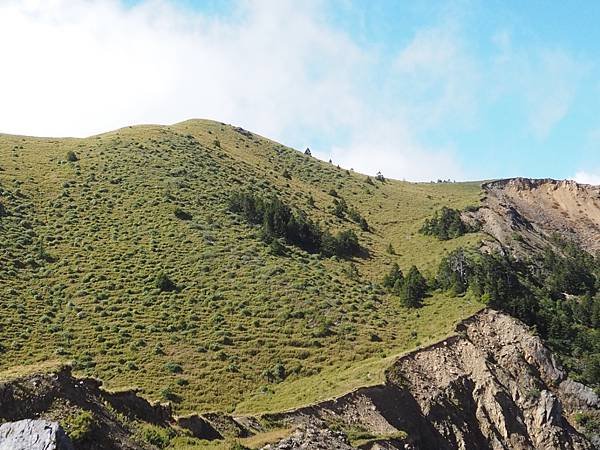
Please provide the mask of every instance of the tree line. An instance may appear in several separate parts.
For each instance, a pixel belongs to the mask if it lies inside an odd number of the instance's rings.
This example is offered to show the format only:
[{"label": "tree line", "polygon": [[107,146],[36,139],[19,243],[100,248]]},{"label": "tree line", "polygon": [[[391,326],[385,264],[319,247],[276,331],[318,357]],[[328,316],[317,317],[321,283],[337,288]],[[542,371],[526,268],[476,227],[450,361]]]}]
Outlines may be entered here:
[{"label": "tree line", "polygon": [[547,343],[559,356],[563,364],[575,378],[591,386],[600,387],[600,258],[592,256],[575,243],[557,240],[554,248],[548,247],[542,255],[526,262],[514,260],[511,256],[498,253],[486,254],[460,249],[453,251],[441,261],[436,278],[436,286],[457,295],[470,293],[480,298],[492,308],[504,311],[534,327]]},{"label": "tree line", "polygon": [[293,209],[281,201],[277,196],[263,197],[247,192],[234,192],[231,196],[229,202],[229,210],[243,217],[247,222],[261,227],[261,237],[265,242],[270,244],[278,239],[282,239],[289,244],[300,248],[310,253],[319,253],[326,257],[333,256],[347,258],[360,254],[361,248],[357,235],[351,230],[344,230],[332,235],[328,230],[323,230],[302,211],[297,209]]}]

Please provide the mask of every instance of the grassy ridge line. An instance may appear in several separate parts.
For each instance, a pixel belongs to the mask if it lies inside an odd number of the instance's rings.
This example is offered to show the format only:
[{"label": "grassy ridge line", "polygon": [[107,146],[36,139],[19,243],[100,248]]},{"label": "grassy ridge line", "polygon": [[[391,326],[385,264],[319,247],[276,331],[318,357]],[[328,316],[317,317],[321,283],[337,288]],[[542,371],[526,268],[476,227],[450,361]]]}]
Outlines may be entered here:
[{"label": "grassy ridge line", "polygon": [[[442,316],[457,320],[470,315],[474,305],[439,294],[419,312],[407,310],[376,285],[394,261],[406,268],[413,264],[430,274],[444,254],[458,246],[478,243],[479,235],[469,235],[444,243],[417,233],[424,219],[441,206],[460,208],[479,202],[479,184],[414,184],[394,181],[366,183],[366,176],[325,163],[253,134],[248,136],[218,122],[192,121],[168,127],[156,126],[131,127],[84,139],[43,139],[12,136],[0,136],[0,199],[11,215],[0,219],[0,304],[7,313],[0,317],[1,369],[9,368],[14,360],[26,363],[55,358],[74,360],[80,374],[97,376],[113,389],[137,385],[148,398],[163,400],[167,389],[176,396],[178,413],[217,409],[231,411],[256,394],[278,390],[290,383],[311,380],[327,367],[345,370],[370,358],[384,358],[397,349],[409,349],[435,332],[451,331],[452,323],[437,319]],[[289,247],[288,257],[272,256],[252,228],[227,211],[229,192],[243,187],[277,195],[331,231],[352,228],[369,251],[371,258],[354,260],[360,274],[357,279],[348,278],[348,261],[318,258]],[[367,219],[373,232],[365,233],[356,224],[331,214],[333,189]],[[163,271],[182,289],[174,293],[157,291],[155,277]],[[286,367],[285,382],[269,383],[263,375],[279,362]],[[192,215],[189,221],[177,219],[172,212],[177,206]],[[268,394],[265,405],[255,404],[258,411],[275,402],[277,395]],[[78,162],[65,161],[68,150],[76,153]],[[291,180],[281,176],[286,168],[291,174]],[[339,385],[352,385],[353,380],[342,380]],[[391,243],[396,255],[386,252]],[[313,394],[328,397],[326,390]],[[308,206],[311,195],[316,206]]]}]

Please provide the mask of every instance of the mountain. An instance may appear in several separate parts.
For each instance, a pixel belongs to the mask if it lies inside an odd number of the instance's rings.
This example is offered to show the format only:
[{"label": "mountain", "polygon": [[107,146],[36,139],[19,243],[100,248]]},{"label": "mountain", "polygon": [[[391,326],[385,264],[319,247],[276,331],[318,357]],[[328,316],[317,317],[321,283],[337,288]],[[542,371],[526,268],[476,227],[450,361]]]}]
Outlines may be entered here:
[{"label": "mountain", "polygon": [[[45,377],[49,366],[62,382],[38,409],[24,406],[19,416],[0,413],[0,422],[40,416],[60,421],[68,432],[75,425],[127,437],[134,447],[171,442],[183,448],[219,448],[228,441],[215,440],[211,444],[197,442],[205,434],[191,431],[178,418],[195,417],[221,437],[256,435],[244,444],[255,448],[298,427],[297,415],[279,415],[343,397],[349,392],[398,384],[393,374],[407,355],[428,353],[436,342],[452,342],[445,358],[463,358],[458,370],[431,384],[431,398],[421,399],[412,385],[405,387],[421,410],[423,424],[386,428],[384,435],[403,444],[431,448],[432,440],[416,429],[425,426],[444,436],[459,429],[466,449],[482,444],[522,445],[524,449],[555,442],[572,442],[564,448],[590,448],[582,433],[594,429],[594,402],[581,411],[565,406],[566,414],[555,412],[565,400],[553,383],[568,380],[551,356],[543,354],[560,375],[551,379],[532,374],[527,389],[539,389],[540,395],[527,404],[521,388],[493,385],[493,396],[513,396],[505,411],[486,422],[478,415],[447,421],[443,432],[425,411],[438,408],[440,414],[455,416],[448,406],[436,406],[439,400],[469,411],[480,399],[446,393],[459,387],[445,382],[456,376],[472,387],[498,375],[494,339],[457,341],[455,327],[474,317],[497,317],[483,307],[497,308],[535,327],[575,381],[595,385],[598,198],[596,188],[552,180],[525,179],[473,183],[410,183],[354,173],[234,126],[206,120],[189,120],[172,126],[138,125],[83,139],[0,135],[0,380],[12,385],[36,376]],[[310,432],[305,428],[289,439],[347,439],[351,421],[336,427],[311,414]],[[160,422],[110,403],[110,395],[171,404]],[[88,402],[66,394],[79,377],[102,379],[102,393],[92,383]],[[523,421],[526,411],[540,411],[542,399],[552,411],[548,425]],[[537,364],[514,364],[505,376],[517,380]],[[353,419],[357,428],[381,437],[383,430]],[[472,346],[472,360],[457,352],[456,347]],[[469,366],[491,367],[473,379]],[[551,276],[553,288],[544,290],[539,277]],[[69,364],[75,377],[53,368]],[[502,322],[528,333],[521,322]],[[181,430],[192,432],[186,445]],[[525,354],[525,348],[514,347],[515,355]],[[448,448],[458,448],[458,441],[448,442]]]}]

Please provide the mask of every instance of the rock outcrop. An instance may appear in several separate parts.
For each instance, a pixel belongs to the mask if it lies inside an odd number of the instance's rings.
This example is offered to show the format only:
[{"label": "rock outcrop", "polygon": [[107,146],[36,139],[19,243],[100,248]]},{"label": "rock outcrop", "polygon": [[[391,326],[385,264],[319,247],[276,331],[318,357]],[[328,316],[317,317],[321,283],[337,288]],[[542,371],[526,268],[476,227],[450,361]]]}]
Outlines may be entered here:
[{"label": "rock outcrop", "polygon": [[328,450],[332,449],[341,450],[354,450],[355,448],[350,445],[347,438],[343,433],[332,431],[326,428],[311,426],[304,426],[298,428],[292,435],[279,441],[278,443],[265,446],[262,450],[290,450],[294,449],[311,450]]},{"label": "rock outcrop", "polygon": [[[169,428],[176,424],[181,428],[188,430],[191,435],[202,439],[211,440],[221,438],[221,434],[204,418],[199,415],[179,418],[174,417],[168,404],[151,403],[142,397],[134,390],[111,392],[103,389],[100,381],[93,378],[74,378],[68,365],[49,373],[38,373],[0,383],[0,422],[17,423],[29,423],[23,419],[45,419],[44,423],[55,422],[85,412],[91,413],[93,420],[83,438],[75,444],[78,449],[138,449],[153,448],[134,438],[135,430],[130,426],[134,421]],[[22,431],[23,436],[29,430],[35,438],[33,427]]]},{"label": "rock outcrop", "polygon": [[403,430],[409,437],[398,445],[390,442],[388,448],[446,449],[593,449],[592,443],[574,427],[573,414],[582,411],[598,411],[600,400],[591,390],[568,379],[539,338],[532,334],[524,324],[504,314],[491,310],[485,310],[457,326],[457,335],[439,343],[400,358],[387,372],[385,385],[361,389],[332,401],[280,415],[273,415],[270,419],[326,427],[341,422],[350,427],[361,427],[376,436],[390,435]]},{"label": "rock outcrop", "polygon": [[43,420],[26,420],[7,423],[0,425],[0,450],[74,450],[73,444],[62,429],[57,422],[51,422]]},{"label": "rock outcrop", "polygon": [[600,232],[600,186],[583,185],[569,180],[564,180],[515,178],[484,183],[482,187],[486,195],[478,211],[463,213],[466,222],[474,222],[481,226],[484,231],[496,239],[504,248],[508,248],[516,257],[529,255],[533,252],[539,251],[552,244],[552,235],[557,234],[566,239],[575,241],[592,254],[600,250],[600,242],[597,238]]}]

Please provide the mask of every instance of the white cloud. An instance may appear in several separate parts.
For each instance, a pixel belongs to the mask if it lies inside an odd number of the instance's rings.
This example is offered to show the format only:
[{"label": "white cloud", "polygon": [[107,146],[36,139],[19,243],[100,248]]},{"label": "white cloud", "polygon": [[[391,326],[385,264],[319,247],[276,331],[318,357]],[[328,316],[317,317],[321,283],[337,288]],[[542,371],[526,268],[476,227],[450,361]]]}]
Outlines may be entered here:
[{"label": "white cloud", "polygon": [[[331,141],[340,134],[347,145],[320,150],[367,172],[383,167],[396,177],[413,179],[437,177],[439,170],[430,163],[440,158],[451,162],[445,166],[458,167],[449,154],[424,148],[410,131],[406,120],[389,119],[378,113],[381,104],[371,97],[364,84],[378,57],[376,53],[355,43],[350,36],[323,21],[322,1],[240,0],[235,4],[236,13],[228,17],[206,16],[179,9],[166,0],[148,0],[133,8],[127,8],[116,0],[0,0],[0,46],[5,64],[0,72],[0,131],[19,134],[84,136],[136,123],[172,123],[194,117],[203,117],[233,123],[290,144],[307,144],[312,136]],[[387,130],[402,130],[375,135],[364,131],[376,129],[382,120]],[[405,58],[415,58],[416,50],[408,49]],[[447,49],[441,48],[436,56],[443,59]],[[450,85],[445,96],[453,96]]]},{"label": "white cloud", "polygon": [[481,93],[479,87],[479,76],[481,69],[477,66],[476,59],[470,54],[457,26],[452,23],[448,23],[441,26],[418,31],[412,40],[399,54],[394,64],[397,80],[403,102],[409,104],[414,117],[414,126],[425,127],[435,127],[442,123],[447,125],[458,124],[462,126],[469,124],[476,114],[478,99]]},{"label": "white cloud", "polygon": [[583,184],[600,185],[600,173],[592,173],[585,171],[578,171],[572,179],[579,183]]},{"label": "white cloud", "polygon": [[533,69],[538,73],[533,74],[533,79],[527,87],[529,91],[527,95],[529,106],[529,120],[534,134],[539,138],[546,138],[551,131],[567,114],[573,102],[579,80],[584,69],[582,65],[565,52],[560,50],[545,50],[540,53],[537,67]]},{"label": "white cloud", "polygon": [[333,162],[347,168],[361,168],[365,173],[374,174],[380,171],[385,177],[390,178],[409,180],[463,179],[464,173],[461,167],[457,162],[453,150],[445,148],[436,150],[425,147],[417,142],[409,129],[399,121],[381,119],[370,128],[357,135],[350,145],[342,147],[335,147],[330,151]]},{"label": "white cloud", "polygon": [[[0,49],[4,61],[0,76],[0,133],[85,136],[136,123],[173,123],[197,116],[236,124],[296,147],[310,146],[318,155],[332,156],[337,162],[371,174],[381,169],[387,176],[417,180],[462,177],[465,172],[458,161],[451,136],[460,131],[475,129],[482,110],[507,93],[522,98],[533,134],[542,138],[566,115],[574,97],[581,64],[564,52],[514,49],[509,33],[499,33],[494,40],[498,48],[498,58],[491,63],[476,53],[455,15],[443,18],[436,24],[418,29],[406,44],[398,46],[392,61],[376,44],[363,43],[325,20],[325,0],[233,0],[231,14],[211,16],[177,8],[173,0],[147,0],[130,9],[117,0],[0,0]],[[489,85],[498,85],[494,94]]]},{"label": "white cloud", "polygon": [[[12,63],[0,75],[0,88],[4,106],[0,119],[4,130],[22,133],[83,135],[136,122],[171,122],[200,116],[241,123],[269,134],[278,134],[293,123],[313,127],[352,118],[359,106],[352,94],[354,80],[351,75],[363,61],[362,51],[343,35],[321,25],[316,18],[317,2],[304,2],[299,6],[289,2],[239,2],[239,19],[225,22],[178,10],[165,1],[149,1],[129,11],[116,1],[41,0],[37,1],[3,3],[0,10],[0,38],[4,57]],[[310,69],[324,67],[326,72],[311,74]],[[346,114],[338,114],[341,107]]]}]

